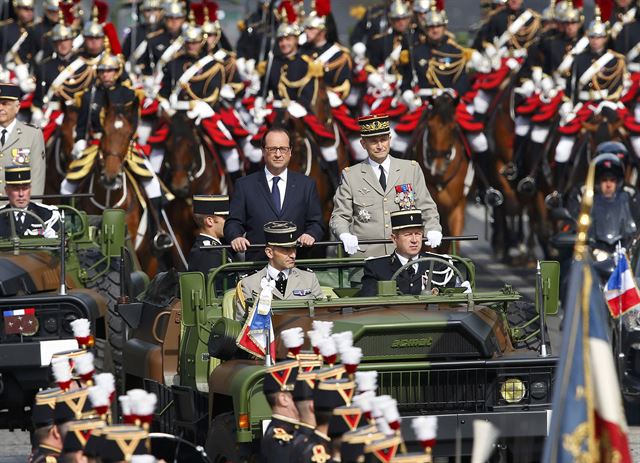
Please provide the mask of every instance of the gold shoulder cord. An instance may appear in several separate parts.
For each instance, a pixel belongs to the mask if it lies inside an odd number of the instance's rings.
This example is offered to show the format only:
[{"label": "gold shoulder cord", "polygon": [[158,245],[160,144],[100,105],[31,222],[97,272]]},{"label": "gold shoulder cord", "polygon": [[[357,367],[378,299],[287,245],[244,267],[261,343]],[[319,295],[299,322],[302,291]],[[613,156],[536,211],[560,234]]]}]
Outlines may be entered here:
[{"label": "gold shoulder cord", "polygon": [[604,67],[592,77],[591,81],[595,90],[597,91],[602,90],[608,90],[617,86],[619,87],[615,94],[609,95],[607,99],[611,100],[618,99],[623,89],[620,84],[623,78],[626,68],[624,60],[617,57],[616,61],[614,65],[610,67]]},{"label": "gold shoulder cord", "polygon": [[183,89],[191,99],[203,101],[209,103],[215,103],[218,99],[220,88],[216,86],[213,92],[209,96],[203,97],[199,96],[192,90],[191,85],[193,83],[205,81],[203,85],[203,92],[206,96],[208,88],[211,84],[213,78],[219,73],[221,74],[221,82],[223,85],[226,79],[224,67],[221,63],[216,62],[206,71],[200,75],[194,76],[189,82],[181,84]]},{"label": "gold shoulder cord", "polygon": [[538,39],[538,33],[541,27],[540,15],[535,12],[529,25],[525,25],[515,34],[511,37],[510,42],[514,49],[523,49],[527,48]]},{"label": "gold shoulder cord", "polygon": [[54,93],[66,101],[73,100],[78,93],[89,88],[96,77],[96,72],[91,64],[87,64],[78,72],[62,83],[61,85],[54,89]]},{"label": "gold shoulder cord", "polygon": [[282,67],[278,87],[278,92],[282,98],[288,101],[289,100],[287,88],[296,89],[298,94],[301,92],[303,87],[313,80],[314,89],[312,99],[312,105],[315,105],[318,91],[318,79],[324,77],[324,71],[321,65],[319,65],[310,57],[306,55],[302,55],[302,59],[307,63],[308,67],[306,75],[297,81],[291,81],[286,76],[288,65]]},{"label": "gold shoulder cord", "polygon": [[463,72],[468,60],[467,55],[462,47],[460,53],[447,53],[436,50],[433,51],[434,55],[442,57],[447,57],[456,59],[457,60],[446,64],[440,62],[435,58],[430,58],[426,73],[427,81],[441,89],[445,88],[440,81],[440,76],[449,76],[454,75],[453,79],[457,80]]}]

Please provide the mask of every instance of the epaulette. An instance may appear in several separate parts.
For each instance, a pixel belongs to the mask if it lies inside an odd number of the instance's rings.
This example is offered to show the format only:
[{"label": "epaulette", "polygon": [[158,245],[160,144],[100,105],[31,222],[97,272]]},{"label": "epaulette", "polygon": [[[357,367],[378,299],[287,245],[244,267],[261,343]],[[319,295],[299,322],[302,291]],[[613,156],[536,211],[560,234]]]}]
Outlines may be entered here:
[{"label": "epaulette", "polygon": [[273,435],[273,439],[287,443],[288,443],[293,439],[293,435],[289,433],[283,428],[277,427],[279,428],[274,428]]},{"label": "epaulette", "polygon": [[338,43],[336,43],[336,44],[340,50],[344,53],[348,54],[350,57],[351,53],[351,52],[348,47],[346,47]]},{"label": "epaulette", "polygon": [[151,39],[156,37],[160,35],[164,32],[164,29],[159,29],[155,31],[153,31],[148,33],[146,37],[147,39]]},{"label": "epaulette", "polygon": [[606,50],[610,52],[611,52],[613,56],[619,59],[626,60],[626,59],[625,55],[622,54],[615,51],[611,49]]},{"label": "epaulette", "polygon": [[350,16],[357,20],[358,21],[362,20],[367,14],[367,8],[362,5],[355,5],[357,6],[352,6],[349,11]]},{"label": "epaulette", "polygon": [[243,20],[238,20],[236,24],[239,31],[242,32],[246,29],[246,22]]},{"label": "epaulette", "polygon": [[381,32],[372,36],[371,39],[372,40],[376,40],[384,37],[388,35],[391,35],[391,30],[388,30]]}]

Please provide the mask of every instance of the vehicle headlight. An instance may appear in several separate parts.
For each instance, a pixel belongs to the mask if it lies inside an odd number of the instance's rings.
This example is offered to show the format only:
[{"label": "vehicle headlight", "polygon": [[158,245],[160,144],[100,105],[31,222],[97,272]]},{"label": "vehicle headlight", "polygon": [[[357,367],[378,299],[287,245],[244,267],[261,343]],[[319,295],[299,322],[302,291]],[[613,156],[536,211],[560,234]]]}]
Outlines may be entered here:
[{"label": "vehicle headlight", "polygon": [[524,382],[517,378],[510,378],[505,381],[501,384],[500,391],[501,397],[507,402],[511,404],[519,403],[525,396],[526,392],[526,388]]}]

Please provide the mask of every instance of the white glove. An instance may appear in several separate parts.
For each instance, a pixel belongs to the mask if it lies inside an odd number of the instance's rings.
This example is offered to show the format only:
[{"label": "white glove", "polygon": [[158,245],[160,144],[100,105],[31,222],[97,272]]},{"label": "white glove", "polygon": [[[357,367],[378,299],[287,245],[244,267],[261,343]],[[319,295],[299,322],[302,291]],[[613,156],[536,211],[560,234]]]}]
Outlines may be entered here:
[{"label": "white glove", "polygon": [[165,112],[169,117],[173,117],[175,115],[176,111],[172,108],[171,109],[171,105],[169,101],[165,99],[161,99],[159,104],[159,108]]},{"label": "white glove", "polygon": [[343,244],[347,254],[352,255],[356,253],[360,249],[358,245],[358,237],[350,233],[342,233],[339,237]]},{"label": "white glove", "polygon": [[86,140],[79,140],[74,143],[74,145],[72,151],[72,155],[74,159],[79,159],[86,148],[87,146]]},{"label": "white glove", "polygon": [[460,287],[462,287],[466,288],[464,292],[465,294],[467,293],[471,293],[472,291],[471,286],[469,281],[465,280],[460,285]]},{"label": "white glove", "polygon": [[187,111],[187,116],[191,119],[195,120],[196,125],[199,125],[202,120],[212,117],[215,113],[212,107],[207,103],[201,100],[195,100],[193,108],[189,111]]},{"label": "white glove", "polygon": [[293,117],[297,118],[301,118],[307,115],[308,113],[307,111],[302,105],[295,101],[290,101],[288,105],[287,110]]},{"label": "white glove", "polygon": [[443,234],[439,231],[433,230],[428,232],[427,231],[425,244],[430,247],[433,248],[440,246],[442,239]]},{"label": "white glove", "polygon": [[366,46],[361,42],[356,42],[352,47],[352,48],[354,59],[361,59],[365,57],[366,51]]},{"label": "white glove", "polygon": [[411,90],[409,89],[402,92],[402,99],[409,109],[412,112],[419,108],[422,104],[422,100]]},{"label": "white glove", "polygon": [[525,97],[531,97],[533,94],[536,88],[534,83],[532,80],[526,79],[520,86],[515,88],[515,93],[519,94]]},{"label": "white glove", "polygon": [[236,96],[234,91],[232,87],[228,84],[224,84],[226,85],[223,85],[220,92],[220,96],[225,99],[228,100],[234,100]]},{"label": "white glove", "polygon": [[57,238],[57,235],[54,229],[50,228],[46,228],[43,233],[44,238]]},{"label": "white glove", "polygon": [[31,124],[32,124],[38,128],[40,128],[42,125],[44,119],[44,115],[42,110],[40,108],[32,107],[32,109]]},{"label": "white glove", "polygon": [[399,60],[402,49],[402,47],[398,46],[392,50],[392,51],[389,56],[393,61],[397,63]]},{"label": "white glove", "polygon": [[29,74],[28,68],[24,63],[15,67],[14,71],[21,90],[25,93],[32,93],[35,89],[35,83]]},{"label": "white glove", "polygon": [[327,94],[329,102],[331,108],[335,108],[340,107],[343,103],[343,101],[338,94],[330,90],[327,90]]},{"label": "white glove", "polygon": [[367,78],[369,88],[382,88],[384,84],[384,81],[381,75],[377,72],[371,72]]}]

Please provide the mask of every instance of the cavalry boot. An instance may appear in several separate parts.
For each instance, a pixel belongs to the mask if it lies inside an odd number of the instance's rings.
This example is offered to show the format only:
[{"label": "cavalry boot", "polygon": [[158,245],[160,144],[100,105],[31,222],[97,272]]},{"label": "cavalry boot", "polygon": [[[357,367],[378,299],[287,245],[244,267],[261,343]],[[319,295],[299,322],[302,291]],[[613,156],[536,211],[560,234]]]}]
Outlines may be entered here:
[{"label": "cavalry boot", "polygon": [[166,231],[162,225],[161,216],[162,218],[163,202],[163,197],[158,197],[149,199],[150,205],[149,210],[150,216],[149,225],[151,234],[153,237],[152,242],[155,249],[160,250],[164,250],[174,246],[170,236]]},{"label": "cavalry boot", "polygon": [[553,185],[555,191],[562,195],[564,192],[567,179],[566,180],[568,166],[568,162],[560,162],[556,161],[556,165],[553,171],[554,172]]},{"label": "cavalry boot", "polygon": [[474,167],[476,168],[477,201],[491,207],[499,206],[503,201],[503,196],[501,192],[492,187],[492,181],[495,176],[495,172],[492,170],[494,166],[492,162],[491,154],[488,150],[473,154]]},{"label": "cavalry boot", "polygon": [[506,171],[505,175],[509,181],[517,179],[527,174],[524,171],[524,162],[525,158],[528,154],[529,142],[529,138],[526,136],[516,136],[514,141],[513,150],[513,171]]}]

